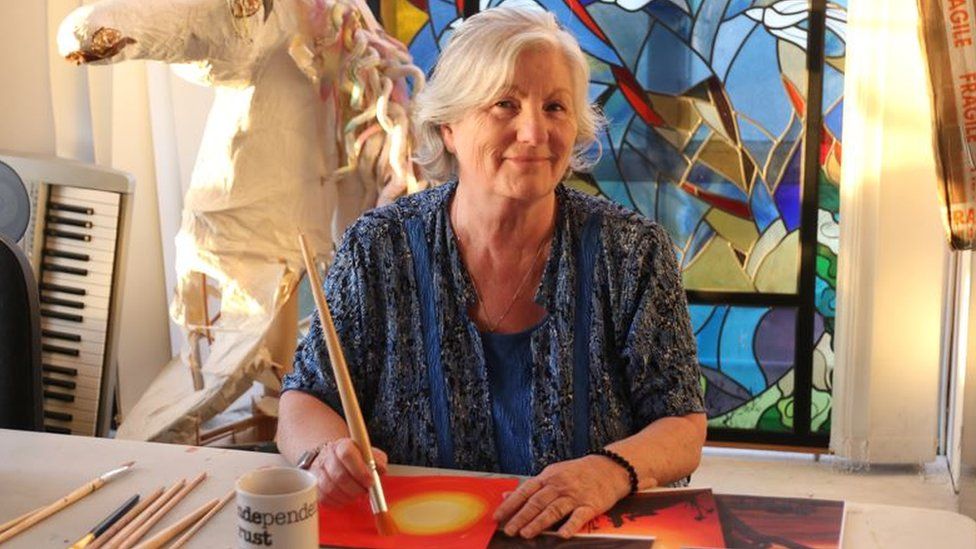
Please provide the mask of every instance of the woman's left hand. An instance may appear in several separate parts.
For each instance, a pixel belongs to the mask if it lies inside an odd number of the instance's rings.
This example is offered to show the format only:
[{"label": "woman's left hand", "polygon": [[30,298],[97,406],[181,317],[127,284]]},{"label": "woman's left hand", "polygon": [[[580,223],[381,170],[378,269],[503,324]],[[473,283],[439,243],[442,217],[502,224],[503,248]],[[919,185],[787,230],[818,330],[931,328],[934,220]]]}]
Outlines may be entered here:
[{"label": "woman's left hand", "polygon": [[504,524],[504,532],[510,536],[519,535],[524,538],[532,538],[567,516],[568,520],[558,529],[560,537],[569,538],[589,521],[608,510],[619,500],[630,493],[630,484],[627,471],[608,458],[591,455],[550,465],[538,475],[524,482],[504,500],[494,514],[494,520]]}]

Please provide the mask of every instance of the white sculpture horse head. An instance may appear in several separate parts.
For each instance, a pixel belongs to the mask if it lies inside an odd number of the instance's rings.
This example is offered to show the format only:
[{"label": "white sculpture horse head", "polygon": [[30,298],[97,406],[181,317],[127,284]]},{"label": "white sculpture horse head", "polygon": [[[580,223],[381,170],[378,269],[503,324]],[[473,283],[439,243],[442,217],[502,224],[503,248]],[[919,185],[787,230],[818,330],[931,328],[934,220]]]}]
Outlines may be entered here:
[{"label": "white sculpture horse head", "polygon": [[[114,63],[138,58],[196,66],[197,79],[215,87],[215,97],[184,203],[184,212],[176,248],[177,289],[170,309],[174,320],[185,328],[190,344],[184,358],[194,372],[194,393],[174,393],[176,386],[160,391],[160,399],[137,428],[139,438],[171,438],[160,433],[189,412],[205,420],[242,393],[253,379],[267,372],[268,364],[290,364],[290,355],[256,361],[283,304],[291,298],[304,270],[297,234],[303,231],[317,251],[328,252],[346,225],[367,209],[418,187],[410,161],[407,77],[412,77],[415,91],[423,84],[423,74],[412,65],[404,47],[386,35],[362,0],[104,0],[74,10],[62,23],[58,36],[59,51],[75,63]],[[203,334],[215,334],[203,365],[197,363],[196,343]],[[206,304],[219,298],[219,320],[215,321]],[[158,379],[155,384],[182,384]],[[142,412],[139,403],[129,416]]]}]

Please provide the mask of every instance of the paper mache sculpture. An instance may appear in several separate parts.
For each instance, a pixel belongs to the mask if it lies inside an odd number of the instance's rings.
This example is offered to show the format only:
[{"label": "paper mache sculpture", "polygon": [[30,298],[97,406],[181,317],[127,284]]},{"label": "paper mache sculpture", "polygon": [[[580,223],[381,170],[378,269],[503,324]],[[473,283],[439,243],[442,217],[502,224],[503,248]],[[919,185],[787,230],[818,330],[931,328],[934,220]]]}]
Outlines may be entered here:
[{"label": "paper mache sculpture", "polygon": [[304,271],[297,235],[302,230],[325,260],[347,224],[368,208],[420,188],[411,166],[408,110],[411,90],[418,91],[425,80],[402,45],[385,33],[362,0],[104,0],[75,9],[61,24],[57,39],[61,54],[74,63],[105,64],[141,58],[191,66],[198,80],[215,87],[215,97],[184,203],[182,222],[176,241],[177,285],[170,312],[187,337],[184,352],[167,365],[124,420],[117,433],[120,438],[197,443],[198,425],[226,408],[259,380],[274,392],[290,364],[296,336],[296,288]]}]

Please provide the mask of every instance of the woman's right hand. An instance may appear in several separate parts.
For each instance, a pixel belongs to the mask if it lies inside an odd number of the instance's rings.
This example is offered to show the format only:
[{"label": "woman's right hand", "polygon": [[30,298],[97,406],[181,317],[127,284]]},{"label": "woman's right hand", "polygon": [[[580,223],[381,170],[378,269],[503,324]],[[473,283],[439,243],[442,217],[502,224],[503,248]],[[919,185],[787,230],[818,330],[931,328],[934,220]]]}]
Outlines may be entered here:
[{"label": "woman's right hand", "polygon": [[[318,478],[318,494],[320,502],[332,506],[341,506],[357,498],[367,491],[372,482],[371,475],[356,443],[350,438],[341,438],[325,443],[309,470]],[[386,473],[388,458],[386,453],[379,449],[372,447],[372,452],[379,474]]]}]

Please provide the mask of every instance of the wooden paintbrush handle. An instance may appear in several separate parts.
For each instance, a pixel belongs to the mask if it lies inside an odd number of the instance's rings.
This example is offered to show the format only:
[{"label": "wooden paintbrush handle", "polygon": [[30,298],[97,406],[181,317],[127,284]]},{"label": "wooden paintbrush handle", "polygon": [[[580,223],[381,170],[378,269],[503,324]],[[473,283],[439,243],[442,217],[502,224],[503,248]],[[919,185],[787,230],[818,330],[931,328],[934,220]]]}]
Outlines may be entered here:
[{"label": "wooden paintbrush handle", "polygon": [[371,444],[355,391],[353,387],[339,339],[322,286],[322,282],[315,265],[314,257],[304,236],[299,234],[300,243],[305,262],[314,299],[320,316],[322,328],[332,368],[336,381],[345,418],[353,441],[357,444],[366,464],[375,463],[371,450]]},{"label": "wooden paintbrush handle", "polygon": [[23,520],[0,535],[0,543],[5,542],[20,533],[48,517],[100,488],[106,481],[98,478],[76,489],[67,495],[34,513]]}]

